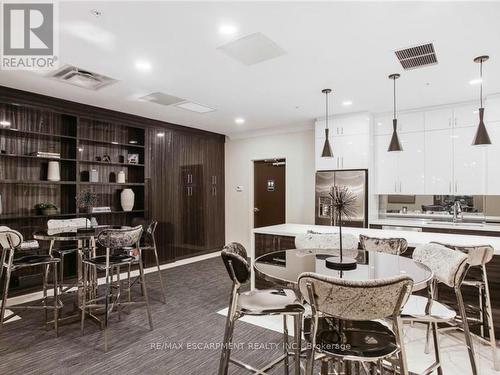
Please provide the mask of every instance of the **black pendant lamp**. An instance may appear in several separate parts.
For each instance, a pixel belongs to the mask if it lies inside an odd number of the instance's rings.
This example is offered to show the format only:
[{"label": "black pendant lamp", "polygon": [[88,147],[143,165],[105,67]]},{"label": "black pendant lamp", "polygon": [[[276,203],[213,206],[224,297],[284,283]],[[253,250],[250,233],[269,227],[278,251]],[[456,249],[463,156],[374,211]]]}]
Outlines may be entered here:
[{"label": "black pendant lamp", "polygon": [[474,59],[474,63],[475,62],[480,64],[480,80],[481,78],[480,87],[480,97],[479,120],[479,124],[472,144],[477,146],[482,145],[490,145],[491,141],[484,123],[483,93],[482,72],[482,67],[483,63],[489,59],[489,56],[479,56]]},{"label": "black pendant lamp", "polygon": [[323,89],[321,92],[325,94],[326,102],[326,118],[325,137],[325,141],[321,156],[322,157],[326,158],[331,157],[333,157],[333,155],[331,147],[329,140],[329,129],[328,125],[329,117],[329,110],[328,112],[329,107],[328,94],[330,94],[332,90],[330,89]]},{"label": "black pendant lamp", "polygon": [[393,80],[393,132],[388,150],[388,152],[396,152],[403,151],[397,132],[397,128],[396,107],[396,79],[400,78],[400,74],[394,73],[396,74],[391,74],[388,78]]}]

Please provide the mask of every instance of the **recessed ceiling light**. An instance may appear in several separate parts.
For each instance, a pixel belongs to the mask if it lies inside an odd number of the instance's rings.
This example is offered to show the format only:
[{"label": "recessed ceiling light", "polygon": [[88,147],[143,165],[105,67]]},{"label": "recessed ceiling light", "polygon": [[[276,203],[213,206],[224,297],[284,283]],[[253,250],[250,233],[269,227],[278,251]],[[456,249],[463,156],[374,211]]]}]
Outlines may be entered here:
[{"label": "recessed ceiling light", "polygon": [[219,26],[219,33],[222,35],[235,35],[238,30],[236,27],[236,26],[229,24],[224,24]]},{"label": "recessed ceiling light", "polygon": [[164,137],[165,135],[165,133],[163,132],[159,132],[155,135],[157,135],[157,137]]},{"label": "recessed ceiling light", "polygon": [[90,12],[93,16],[98,17],[100,17],[102,14],[102,12],[97,9],[92,9]]},{"label": "recessed ceiling light", "polygon": [[472,85],[476,85],[481,83],[482,81],[482,79],[478,78],[477,79],[473,79],[469,81],[469,84]]},{"label": "recessed ceiling light", "polygon": [[349,100],[346,100],[342,102],[342,105],[345,106],[349,106],[353,104],[353,102]]},{"label": "recessed ceiling light", "polygon": [[245,119],[240,117],[239,117],[234,120],[236,124],[243,124],[245,123]]},{"label": "recessed ceiling light", "polygon": [[135,63],[135,65],[136,69],[142,72],[147,72],[151,71],[152,67],[152,66],[150,62],[146,60],[137,60]]},{"label": "recessed ceiling light", "polygon": [[0,126],[5,127],[7,127],[11,125],[11,122],[6,120],[2,120],[1,122],[0,120]]}]

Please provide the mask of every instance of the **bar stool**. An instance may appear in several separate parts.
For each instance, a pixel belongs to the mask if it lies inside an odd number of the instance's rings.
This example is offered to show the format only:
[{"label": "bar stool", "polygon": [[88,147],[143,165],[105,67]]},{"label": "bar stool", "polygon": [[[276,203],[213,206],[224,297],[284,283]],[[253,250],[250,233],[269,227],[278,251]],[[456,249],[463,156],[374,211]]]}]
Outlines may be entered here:
[{"label": "bar stool", "polygon": [[[312,375],[317,353],[324,364],[332,361],[341,362],[343,368],[340,373],[351,374],[351,364],[362,365],[366,374],[375,374],[378,369],[382,374],[382,361],[398,357],[399,374],[408,375],[405,357],[400,313],[412,290],[413,282],[411,278],[403,275],[389,278],[364,281],[353,281],[306,272],[299,276],[298,281],[301,294],[311,307],[312,313],[310,334],[305,336],[310,340],[306,370],[306,375]],[[332,329],[320,330],[320,319],[336,319]],[[392,318],[392,329],[387,325],[374,320]]]},{"label": "bar stool", "polygon": [[[481,342],[491,346],[494,369],[499,372],[500,366],[497,352],[493,318],[489,287],[486,268],[486,264],[492,260],[494,255],[494,248],[489,245],[465,246],[455,245],[436,242],[431,242],[455,250],[460,251],[468,255],[468,265],[473,269],[477,269],[480,273],[479,278],[475,278],[469,273],[467,277],[462,284],[464,286],[477,288],[479,300],[477,308],[479,312],[480,332],[479,336],[475,335]],[[484,326],[488,326],[488,340],[486,338]],[[446,328],[447,329],[460,328],[459,326]],[[478,321],[469,317],[469,321]]]},{"label": "bar stool", "polygon": [[[9,310],[40,309],[45,310],[47,319],[47,310],[53,310],[54,318],[54,329],[57,337],[59,333],[58,326],[58,314],[62,306],[58,293],[58,277],[57,273],[59,258],[54,258],[48,255],[25,255],[15,259],[14,256],[23,242],[23,238],[20,233],[7,227],[3,226],[0,229],[0,244],[2,248],[2,262],[1,266],[2,272],[5,267],[5,276],[2,303],[0,311],[0,328],[3,327],[4,322],[15,316],[15,314],[5,317],[11,273],[23,268],[37,266],[43,266],[46,271],[42,273],[43,281],[43,306],[38,306],[34,305],[28,306],[9,306]],[[54,289],[53,306],[49,306],[47,292],[48,282],[47,278],[50,266],[52,266],[53,276],[53,285]]]},{"label": "bar stool", "polygon": [[[84,268],[83,294],[81,321],[81,331],[83,335],[85,315],[91,311],[91,309],[104,308],[104,319],[103,323],[104,339],[104,348],[106,352],[108,348],[107,328],[109,316],[116,305],[120,315],[122,306],[129,305],[145,305],[150,329],[152,330],[153,326],[142,262],[141,251],[139,244],[142,232],[142,227],[140,225],[130,229],[107,229],[100,232],[97,238],[97,243],[106,248],[106,254],[102,256],[89,257],[83,260]],[[124,254],[112,254],[113,251],[134,245],[139,251],[139,256],[137,261],[139,265],[140,277],[144,301],[136,301],[120,302],[121,293],[120,266],[128,267],[132,262],[136,262],[134,257]],[[87,292],[92,296],[93,283],[88,284],[88,279],[87,275],[90,270],[98,270],[105,271],[105,291],[103,296],[94,298],[87,300]],[[112,274],[115,269],[118,281],[113,282]],[[117,291],[113,297],[113,289]],[[98,303],[104,299],[104,303]],[[91,272],[90,275],[96,274]]]},{"label": "bar stool", "polygon": [[[283,360],[285,365],[285,374],[289,374],[288,363],[288,339],[287,316],[292,316],[294,320],[294,342],[295,374],[300,374],[300,362],[301,340],[302,320],[304,308],[299,302],[294,292],[288,289],[278,290],[255,290],[247,292],[240,292],[240,287],[250,279],[250,266],[247,260],[247,252],[241,244],[233,242],[225,246],[221,252],[221,256],[227,271],[233,283],[228,310],[224,338],[218,375],[228,375],[229,361],[256,374],[265,375],[267,371]],[[252,366],[230,357],[234,328],[236,320],[246,315],[258,316],[271,315],[283,315],[284,337],[284,354],[262,369],[257,369]]]},{"label": "bar stool", "polygon": [[461,321],[469,356],[473,375],[478,375],[473,344],[470,332],[464,303],[461,291],[461,286],[469,268],[467,255],[449,248],[433,243],[419,246],[413,251],[413,259],[422,263],[428,267],[433,271],[434,278],[427,291],[428,295],[427,297],[412,295],[405,306],[402,313],[403,321],[412,323],[417,322],[427,324],[427,337],[429,337],[429,331],[432,330],[435,358],[435,362],[428,368],[423,373],[428,374],[436,370],[440,375],[443,373],[441,365],[440,356],[438,334],[438,323],[458,324],[456,318],[456,311],[434,299],[434,290],[437,282],[443,283],[450,287],[454,290],[459,308],[460,315],[464,318]]},{"label": "bar stool", "polygon": [[360,245],[363,250],[380,252],[395,255],[401,255],[407,250],[408,246],[406,239],[402,238],[381,238],[371,237],[363,235],[359,235],[359,239]]}]

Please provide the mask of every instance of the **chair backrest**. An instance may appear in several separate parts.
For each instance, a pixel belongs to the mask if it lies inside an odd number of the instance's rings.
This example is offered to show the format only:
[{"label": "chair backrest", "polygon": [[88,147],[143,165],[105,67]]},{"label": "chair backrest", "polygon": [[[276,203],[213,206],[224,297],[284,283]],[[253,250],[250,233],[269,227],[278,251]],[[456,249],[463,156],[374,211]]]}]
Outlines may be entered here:
[{"label": "chair backrest", "polygon": [[241,284],[245,283],[249,280],[250,276],[250,267],[248,259],[246,250],[242,244],[235,242],[227,244],[221,251],[221,256],[227,271],[232,281]]},{"label": "chair backrest", "polygon": [[430,243],[441,245],[451,249],[460,251],[468,255],[468,261],[469,265],[474,266],[484,265],[491,261],[494,255],[494,248],[490,245],[484,245],[466,246],[449,244],[445,243],[435,242]]},{"label": "chair backrest", "polygon": [[150,246],[154,245],[155,241],[154,235],[158,222],[155,220],[148,220],[144,218],[136,217],[132,219],[132,226],[142,225],[143,229],[143,241],[141,241],[141,245]]},{"label": "chair backrest", "polygon": [[51,219],[47,221],[47,228],[50,230],[57,229],[72,228],[70,229],[86,228],[91,226],[90,220],[86,218],[74,218],[70,219]]},{"label": "chair backrest", "polygon": [[143,229],[141,225],[139,225],[132,228],[120,229],[106,229],[100,232],[97,238],[97,242],[102,246],[107,248],[114,249],[125,247],[129,247],[138,245],[140,239],[142,234]]},{"label": "chair backrest", "polygon": [[[317,311],[340,319],[361,321],[377,319],[381,319],[399,314],[411,293],[413,282],[409,276],[399,275],[391,278],[357,281],[336,278],[313,273],[302,273],[298,279],[300,292],[306,301]],[[313,295],[308,292],[310,287]]]},{"label": "chair backrest", "polygon": [[[340,237],[339,233],[313,233],[309,232],[305,234],[300,234],[295,237],[295,247],[298,249],[339,249],[340,245]],[[342,243],[343,249],[350,250],[358,249],[358,241],[357,237],[351,234],[347,233],[342,233]]]},{"label": "chair backrest", "polygon": [[23,240],[23,236],[17,231],[13,230],[10,228],[6,226],[0,226],[0,246],[4,249],[12,249],[16,248],[22,244]]},{"label": "chair backrest", "polygon": [[413,259],[422,263],[427,266],[432,270],[435,279],[451,287],[459,287],[468,269],[467,255],[459,251],[454,250],[439,244],[430,243],[416,247],[413,253]]},{"label": "chair backrest", "polygon": [[402,238],[379,238],[366,236],[361,234],[359,237],[360,245],[363,250],[380,252],[389,254],[398,255],[402,254],[407,250],[408,246],[406,239]]}]

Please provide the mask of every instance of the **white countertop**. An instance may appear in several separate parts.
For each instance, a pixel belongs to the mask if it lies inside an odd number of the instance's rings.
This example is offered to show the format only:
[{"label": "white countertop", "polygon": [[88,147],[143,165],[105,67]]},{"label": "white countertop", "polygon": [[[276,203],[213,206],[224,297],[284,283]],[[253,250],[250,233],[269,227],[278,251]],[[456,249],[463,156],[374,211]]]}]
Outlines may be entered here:
[{"label": "white countertop", "polygon": [[430,222],[428,219],[408,218],[384,218],[380,219],[370,220],[370,224],[379,225],[402,226],[435,228],[446,229],[463,230],[486,231],[499,232],[500,237],[500,224],[488,223],[461,223],[459,222],[455,223],[444,221],[443,222],[435,221]]},{"label": "white countertop", "polygon": [[[483,245],[487,244],[492,245],[495,249],[495,254],[500,256],[500,233],[498,237],[439,233],[429,233],[399,230],[389,230],[362,228],[343,227],[343,233],[349,233],[358,236],[362,234],[369,236],[385,238],[394,237],[405,238],[412,247],[422,244],[428,243],[432,241],[436,241],[459,245]],[[253,233],[287,236],[295,236],[311,230],[322,233],[338,233],[339,227],[317,225],[297,224],[281,224],[253,229]]]}]

